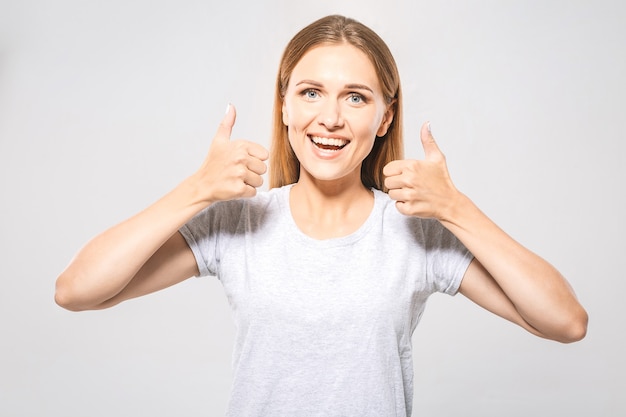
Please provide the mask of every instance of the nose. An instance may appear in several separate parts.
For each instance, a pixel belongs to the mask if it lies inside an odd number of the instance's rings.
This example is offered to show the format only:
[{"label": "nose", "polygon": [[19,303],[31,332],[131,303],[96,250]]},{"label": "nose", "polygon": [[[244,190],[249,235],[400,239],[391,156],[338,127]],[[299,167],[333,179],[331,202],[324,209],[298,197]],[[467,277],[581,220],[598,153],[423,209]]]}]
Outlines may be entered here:
[{"label": "nose", "polygon": [[344,122],[341,113],[341,109],[339,103],[334,100],[330,100],[324,104],[319,115],[319,124],[325,126],[329,130],[333,130],[342,127]]}]

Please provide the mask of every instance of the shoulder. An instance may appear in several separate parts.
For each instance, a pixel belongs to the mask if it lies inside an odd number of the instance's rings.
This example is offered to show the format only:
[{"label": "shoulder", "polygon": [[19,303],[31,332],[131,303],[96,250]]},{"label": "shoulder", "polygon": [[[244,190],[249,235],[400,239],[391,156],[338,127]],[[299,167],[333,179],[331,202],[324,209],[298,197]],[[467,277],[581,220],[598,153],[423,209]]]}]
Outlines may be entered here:
[{"label": "shoulder", "polygon": [[253,211],[266,208],[267,206],[274,205],[280,205],[288,195],[288,186],[276,188],[265,190],[258,191],[254,197],[217,202],[206,210],[220,212],[221,214],[234,213],[239,213],[242,211]]},{"label": "shoulder", "polygon": [[233,204],[237,207],[241,207],[243,211],[250,213],[263,213],[269,211],[280,211],[288,201],[289,195],[289,190],[290,186],[283,186],[285,187],[273,188],[268,190],[258,191],[255,196],[247,199],[237,200]]},{"label": "shoulder", "polygon": [[396,205],[396,201],[390,198],[388,194],[378,189],[373,189],[375,198],[374,213],[375,214],[386,222],[391,222],[403,225],[404,226],[413,226],[419,225],[425,220],[418,218],[404,215],[397,210]]},{"label": "shoulder", "polygon": [[216,202],[195,215],[192,219],[185,224],[181,230],[189,233],[204,234],[210,234],[233,233],[239,230],[250,228],[266,222],[270,218],[275,219],[282,211],[287,190],[283,187],[266,191],[259,191],[254,197]]},{"label": "shoulder", "polygon": [[277,221],[285,211],[285,205],[288,200],[288,187],[281,187],[268,190],[258,191],[254,197],[249,198],[225,201],[216,203],[207,209],[206,216],[215,224],[219,224],[226,229],[234,229],[245,228],[255,225],[264,224],[270,221]]},{"label": "shoulder", "polygon": [[405,234],[420,237],[420,240],[443,234],[446,234],[447,230],[439,221],[435,219],[414,217],[405,215],[399,212],[396,207],[396,201],[390,198],[388,194],[377,189],[373,189],[376,201],[375,208],[378,212],[377,214],[380,218],[388,232],[393,233]]}]

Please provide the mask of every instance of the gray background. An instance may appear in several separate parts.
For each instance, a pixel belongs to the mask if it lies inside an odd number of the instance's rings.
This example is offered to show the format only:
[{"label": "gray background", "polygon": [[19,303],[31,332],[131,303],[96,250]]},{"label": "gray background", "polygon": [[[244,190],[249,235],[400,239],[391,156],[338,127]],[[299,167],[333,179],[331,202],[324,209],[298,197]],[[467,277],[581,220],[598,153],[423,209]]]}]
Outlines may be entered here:
[{"label": "gray background", "polygon": [[457,186],[514,237],[555,264],[570,280],[591,317],[587,339],[571,346],[538,339],[458,297],[434,296],[415,335],[415,416],[614,416],[626,414],[623,301],[624,285],[624,118],[626,90],[626,7],[622,1],[290,1],[242,2],[115,0],[104,2],[73,0],[0,0],[0,191],[1,195],[0,330],[0,416],[210,416],[223,414],[228,398],[233,325],[219,282],[213,279],[196,279],[104,312],[69,313],[53,304],[54,280],[78,248],[95,234],[152,203],[200,165],[228,101],[238,106],[238,121],[233,135],[268,145],[274,78],[281,50],[294,32],[320,16],[336,12],[356,17],[376,30],[388,43],[399,63],[405,95],[407,157],[422,157],[417,129],[429,119]]}]

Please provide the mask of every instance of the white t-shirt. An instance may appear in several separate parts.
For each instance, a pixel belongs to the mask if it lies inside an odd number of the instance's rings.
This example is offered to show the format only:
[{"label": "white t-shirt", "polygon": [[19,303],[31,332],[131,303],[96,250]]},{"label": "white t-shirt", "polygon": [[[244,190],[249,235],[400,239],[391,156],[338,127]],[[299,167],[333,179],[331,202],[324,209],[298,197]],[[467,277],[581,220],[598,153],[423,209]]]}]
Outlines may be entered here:
[{"label": "white t-shirt", "polygon": [[348,236],[324,240],[313,239],[299,230],[292,217],[289,204],[289,186],[258,193],[255,198],[216,203],[200,213],[180,230],[196,257],[201,275],[215,275],[220,279],[232,309],[237,330],[233,360],[234,383],[227,416],[327,416],[410,417],[413,393],[412,334],[423,312],[428,296],[435,292],[456,293],[472,255],[454,236],[437,221],[404,216],[398,212],[393,201],[383,192],[375,190],[375,204],[370,216],[358,230]]}]

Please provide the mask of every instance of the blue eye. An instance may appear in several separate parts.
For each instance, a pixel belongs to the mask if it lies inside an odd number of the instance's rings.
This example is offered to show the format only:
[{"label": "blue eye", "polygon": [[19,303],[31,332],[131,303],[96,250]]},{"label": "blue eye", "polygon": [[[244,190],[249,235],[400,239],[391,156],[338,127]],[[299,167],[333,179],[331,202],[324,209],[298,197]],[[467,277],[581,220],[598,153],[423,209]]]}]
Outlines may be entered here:
[{"label": "blue eye", "polygon": [[365,100],[363,96],[359,94],[355,93],[354,93],[349,96],[349,100],[351,104],[361,104],[365,102]]},{"label": "blue eye", "polygon": [[319,92],[313,89],[307,89],[302,92],[302,94],[306,99],[310,100],[314,100],[318,98],[319,96]]}]

